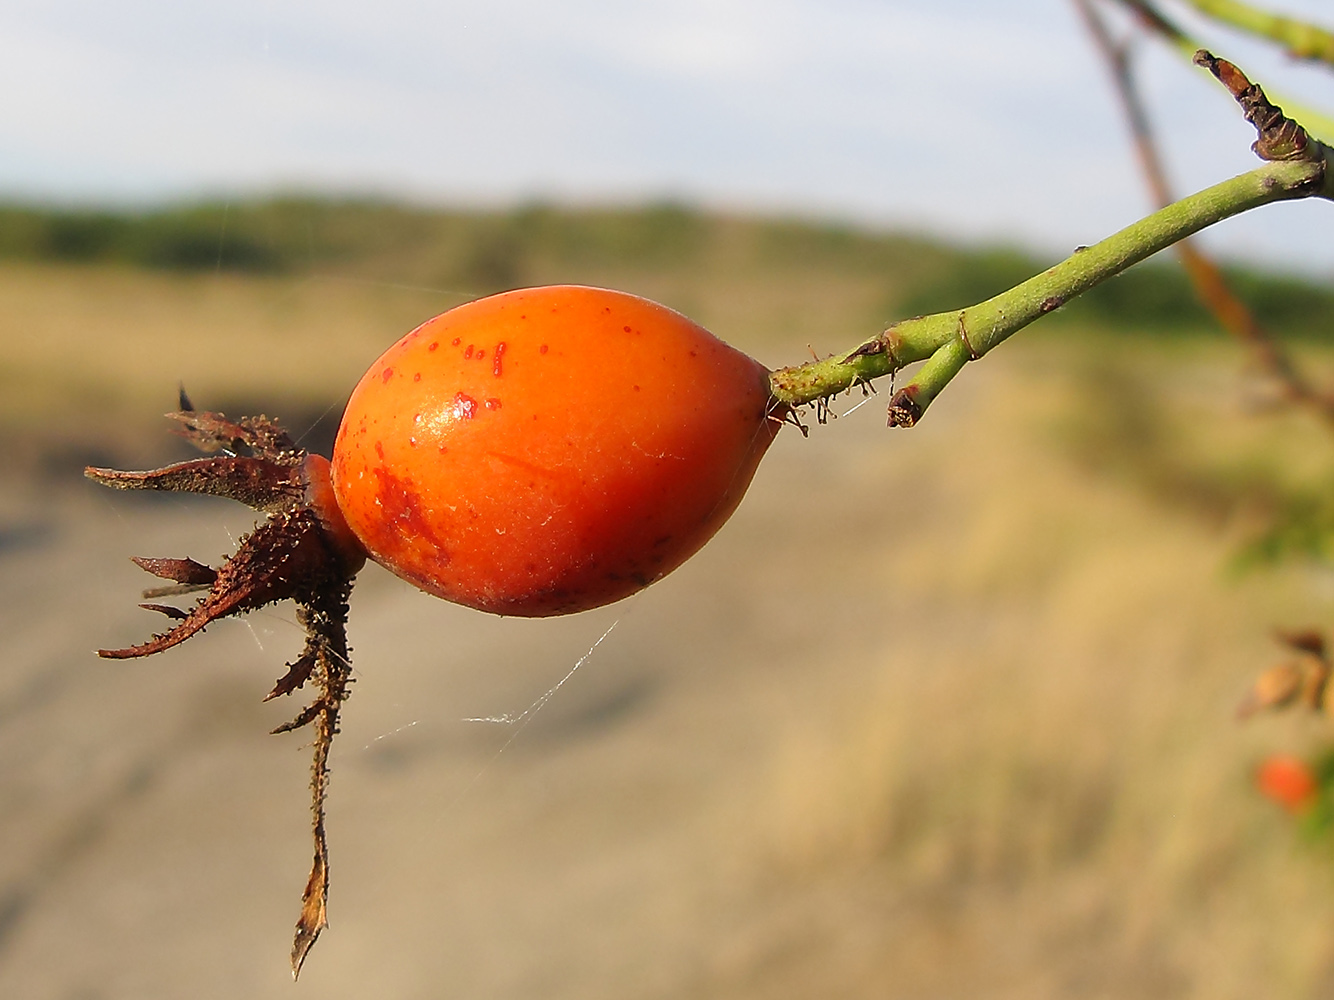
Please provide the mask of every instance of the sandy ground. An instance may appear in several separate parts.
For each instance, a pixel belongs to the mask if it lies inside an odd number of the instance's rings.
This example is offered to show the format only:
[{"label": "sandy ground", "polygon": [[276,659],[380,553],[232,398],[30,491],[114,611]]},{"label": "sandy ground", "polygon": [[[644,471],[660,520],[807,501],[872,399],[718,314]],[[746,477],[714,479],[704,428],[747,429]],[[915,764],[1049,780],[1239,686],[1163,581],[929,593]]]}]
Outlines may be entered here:
[{"label": "sandy ground", "polygon": [[[1209,997],[1334,996],[1334,886],[1328,862],[1247,786],[1259,753],[1311,741],[1313,731],[1271,720],[1239,730],[1228,714],[1252,672],[1273,658],[1267,626],[1328,618],[1330,588],[1297,571],[1232,582],[1220,571],[1227,548],[1218,531],[1156,508],[1118,484],[1087,475],[1051,446],[1049,400],[999,355],[909,433],[884,431],[880,400],[804,440],[785,431],[735,519],[693,562],[636,599],[564,621],[501,621],[424,597],[372,566],[357,585],[350,628],[358,677],[332,761],[330,924],[294,987],[285,957],[308,864],[307,748],[301,735],[265,736],[300,706],[259,700],[300,644],[290,608],[217,624],[187,645],[145,662],[99,662],[91,650],[141,640],[159,621],[133,605],[146,579],[125,557],[135,554],[219,559],[252,521],[244,511],[216,501],[148,500],[71,485],[0,483],[0,996],[36,1000],[192,998]],[[564,679],[558,692],[518,724],[468,720],[523,712]]]}]

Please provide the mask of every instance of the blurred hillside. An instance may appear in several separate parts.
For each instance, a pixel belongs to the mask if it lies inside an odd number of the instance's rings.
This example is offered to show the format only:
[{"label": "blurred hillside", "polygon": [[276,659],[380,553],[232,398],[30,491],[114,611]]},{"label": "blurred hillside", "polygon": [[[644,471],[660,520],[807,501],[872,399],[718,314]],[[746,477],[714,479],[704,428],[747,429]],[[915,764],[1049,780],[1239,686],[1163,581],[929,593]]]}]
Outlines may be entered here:
[{"label": "blurred hillside", "polygon": [[[798,220],[711,215],[668,204],[635,209],[569,209],[537,205],[497,212],[444,211],[375,202],[287,198],[126,213],[0,206],[0,457],[12,468],[72,477],[85,462],[138,462],[161,459],[159,414],[173,405],[177,384],[185,384],[199,405],[236,412],[262,410],[285,418],[316,449],[327,447],[347,392],[377,353],[421,321],[463,301],[512,286],[558,282],[600,284],[636,292],[673,306],[772,366],[845,348],[897,318],[970,304],[1050,264],[1008,249],[964,250],[922,238]],[[1042,324],[1069,338],[1071,331],[1164,337],[1217,336],[1177,267],[1163,262],[1140,267],[1081,298]],[[1236,273],[1237,287],[1279,333],[1319,344],[1334,334],[1334,288],[1251,272]]]},{"label": "blurred hillside", "polygon": [[[165,271],[289,275],[318,271],[380,280],[469,289],[476,295],[549,280],[552,271],[621,268],[680,273],[721,268],[745,272],[779,272],[797,262],[804,268],[848,275],[876,275],[886,281],[883,309],[898,316],[930,312],[978,302],[1052,263],[1013,249],[964,250],[919,237],[874,232],[810,221],[724,217],[669,204],[635,209],[571,209],[537,205],[497,212],[461,212],[373,201],[327,201],[296,197],[236,203],[208,203],[136,213],[0,205],[0,260],[76,264],[116,264]],[[1067,311],[1084,321],[1160,331],[1197,328],[1209,324],[1180,268],[1161,263],[1138,268],[1086,295]],[[1234,267],[1229,274],[1240,295],[1280,333],[1323,340],[1334,338],[1334,287]]]}]

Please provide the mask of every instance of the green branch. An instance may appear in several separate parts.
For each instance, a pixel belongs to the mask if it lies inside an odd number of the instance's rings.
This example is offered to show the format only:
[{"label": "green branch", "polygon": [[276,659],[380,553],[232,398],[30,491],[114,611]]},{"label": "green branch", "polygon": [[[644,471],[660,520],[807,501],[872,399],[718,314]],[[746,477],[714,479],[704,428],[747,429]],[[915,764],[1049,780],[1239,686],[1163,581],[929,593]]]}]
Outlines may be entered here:
[{"label": "green branch", "polygon": [[1255,8],[1238,0],[1185,0],[1194,8],[1209,17],[1251,34],[1265,38],[1284,46],[1291,55],[1297,58],[1323,61],[1334,66],[1334,32],[1317,26]]},{"label": "green branch", "polygon": [[928,361],[912,380],[890,398],[888,410],[890,426],[912,426],[936,396],[970,360],[976,360],[1018,330],[1089,289],[1155,253],[1222,220],[1275,201],[1312,197],[1334,200],[1334,150],[1308,135],[1299,123],[1288,117],[1236,66],[1199,49],[1192,61],[1209,70],[1232,95],[1259,136],[1252,148],[1267,164],[1169,205],[1091,247],[1082,247],[1061,263],[1007,291],[966,309],[901,321],[847,354],[779,370],[770,374],[771,396],[790,407],[811,403],[893,373],[913,361]]},{"label": "green branch", "polygon": [[1334,173],[1323,158],[1272,162],[1174,203],[1090,247],[1082,248],[1050,269],[990,299],[964,309],[901,321],[847,354],[775,371],[770,377],[773,397],[791,406],[807,404],[893,373],[912,362],[930,359],[914,380],[897,392],[890,403],[890,423],[910,426],[967,361],[977,359],[1020,329],[1087,290],[1165,248],[1220,221],[1272,202],[1316,196],[1334,200]]}]

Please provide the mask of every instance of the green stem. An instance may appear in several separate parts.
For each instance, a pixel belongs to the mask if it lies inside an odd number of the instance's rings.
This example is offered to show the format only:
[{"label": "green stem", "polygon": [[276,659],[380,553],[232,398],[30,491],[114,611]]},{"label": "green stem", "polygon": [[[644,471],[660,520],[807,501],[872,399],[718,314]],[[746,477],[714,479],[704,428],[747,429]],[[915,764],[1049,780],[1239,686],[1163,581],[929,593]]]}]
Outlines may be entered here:
[{"label": "green stem", "polygon": [[[1061,263],[1007,291],[966,309],[901,321],[849,353],[772,372],[770,380],[773,398],[792,406],[810,403],[893,373],[914,361],[933,359],[891,402],[891,423],[911,424],[968,360],[979,358],[1013,333],[1085,291],[1155,253],[1219,221],[1271,202],[1314,196],[1334,199],[1334,174],[1323,157],[1316,160],[1272,162],[1169,205],[1091,247],[1081,248]],[[895,406],[906,398],[914,407],[908,407],[909,419],[895,419]]]},{"label": "green stem", "polygon": [[893,395],[888,406],[888,422],[890,426],[913,426],[933,400],[973,356],[967,342],[962,337],[948,342],[936,350],[909,382]]},{"label": "green stem", "polygon": [[1255,8],[1238,0],[1186,0],[1190,5],[1205,15],[1228,25],[1275,42],[1286,47],[1290,55],[1296,58],[1318,60],[1334,65],[1334,32],[1317,26]]}]

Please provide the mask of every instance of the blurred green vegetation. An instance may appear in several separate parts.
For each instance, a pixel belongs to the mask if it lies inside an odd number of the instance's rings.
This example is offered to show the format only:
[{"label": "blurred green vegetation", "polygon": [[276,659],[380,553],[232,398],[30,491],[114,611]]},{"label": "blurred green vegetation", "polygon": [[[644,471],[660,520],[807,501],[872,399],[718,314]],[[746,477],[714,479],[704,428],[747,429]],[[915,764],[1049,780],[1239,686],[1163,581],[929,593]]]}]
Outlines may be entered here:
[{"label": "blurred green vegetation", "polygon": [[[577,265],[690,266],[715,253],[735,221],[670,204],[620,209],[569,209],[537,204],[490,212],[435,209],[373,200],[327,200],[293,197],[235,203],[206,203],[144,211],[72,210],[0,204],[0,259],[73,263],[112,263],[180,271],[219,271],[279,275],[320,267],[355,266],[361,273],[383,267],[401,279],[452,279],[491,290],[523,283],[534,265],[555,260]],[[767,262],[837,263],[860,271],[902,263],[906,241],[822,224],[754,220],[752,248]],[[951,255],[941,247],[936,254],[942,262]]]},{"label": "blurred green vegetation", "polygon": [[[1155,261],[1138,266],[1085,293],[1061,310],[1063,317],[1101,326],[1148,331],[1156,336],[1207,331],[1215,324],[1207,311],[1201,306],[1183,269],[1171,261]],[[1334,286],[1238,267],[1224,269],[1233,289],[1255,312],[1269,329],[1287,336],[1326,341],[1334,339]],[[926,314],[983,301],[1051,265],[1012,248],[958,252],[957,259],[936,281],[921,288],[903,305],[910,314]]]},{"label": "blurred green vegetation", "polygon": [[1311,766],[1316,782],[1316,795],[1310,807],[1300,817],[1299,824],[1302,834],[1314,844],[1327,850],[1334,845],[1334,747],[1326,747],[1316,754]]},{"label": "blurred green vegetation", "polygon": [[[620,208],[565,208],[539,204],[486,212],[419,207],[383,201],[287,197],[253,201],[204,203],[133,212],[0,204],[0,260],[83,264],[106,263],[156,270],[281,276],[319,271],[353,273],[363,278],[459,287],[476,294],[548,280],[552,271],[614,269],[782,271],[796,266],[860,276],[889,274],[882,306],[885,320],[961,307],[991,296],[1054,263],[1016,249],[963,249],[922,238],[814,221],[720,216],[673,204]],[[1061,311],[1063,317],[1080,323],[1162,335],[1207,331],[1212,325],[1180,268],[1165,260],[1142,265],[1082,296]],[[1232,267],[1228,273],[1236,291],[1278,334],[1322,341],[1334,338],[1334,285]]]}]

